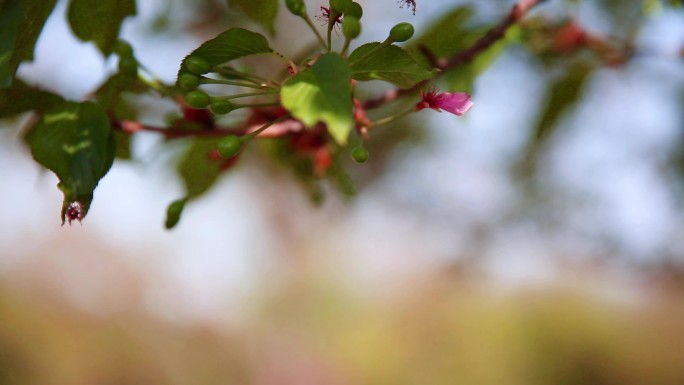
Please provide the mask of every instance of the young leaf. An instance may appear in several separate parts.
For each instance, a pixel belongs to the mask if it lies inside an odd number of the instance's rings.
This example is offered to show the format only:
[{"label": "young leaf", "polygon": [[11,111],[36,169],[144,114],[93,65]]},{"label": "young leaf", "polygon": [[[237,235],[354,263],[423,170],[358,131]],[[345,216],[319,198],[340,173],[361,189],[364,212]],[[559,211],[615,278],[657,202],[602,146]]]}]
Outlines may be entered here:
[{"label": "young leaf", "polygon": [[71,0],[68,11],[68,19],[72,30],[77,37],[84,41],[93,41],[106,57],[112,52],[115,43],[118,37],[120,28],[123,21],[127,16],[132,16],[136,14],[136,5],[135,0],[100,0],[96,1],[86,0]]},{"label": "young leaf", "polygon": [[41,112],[49,109],[56,105],[63,103],[64,99],[60,96],[47,91],[42,90],[29,85],[17,78],[10,88],[0,89],[0,118],[6,118],[26,111],[35,110]]},{"label": "young leaf", "polygon": [[205,193],[217,180],[221,172],[221,162],[210,157],[211,152],[217,149],[219,139],[213,138],[196,138],[181,160],[178,166],[178,172],[185,184],[187,193],[185,199],[193,199]]},{"label": "young leaf", "polygon": [[184,70],[187,58],[196,57],[201,58],[211,66],[222,64],[245,56],[268,53],[272,52],[265,37],[263,35],[240,28],[232,28],[207,41],[193,51],[183,60],[179,74]]},{"label": "young leaf", "polygon": [[249,18],[259,23],[271,33],[274,33],[274,23],[278,10],[278,6],[279,0],[228,0],[229,7],[234,7],[236,6],[242,10]]},{"label": "young leaf", "polygon": [[0,3],[0,88],[9,87],[16,71],[21,62],[33,59],[34,46],[46,20],[54,8],[56,0],[47,0],[43,1],[35,0],[11,0]]},{"label": "young leaf", "polygon": [[352,76],[354,79],[363,81],[368,80],[384,80],[392,83],[401,88],[409,88],[421,81],[431,77],[432,73],[422,65],[417,62],[406,50],[394,45],[388,45],[384,46],[376,42],[363,45],[353,51],[349,58],[351,64]]},{"label": "young leaf", "polygon": [[91,102],[78,103],[66,102],[51,109],[44,114],[41,120],[27,135],[26,140],[30,146],[34,159],[40,164],[54,172],[60,180],[58,187],[64,194],[64,201],[62,211],[62,223],[64,223],[67,209],[71,203],[77,202],[83,208],[82,216],[86,215],[93,197],[93,192],[101,178],[107,173],[113,162],[116,145],[107,115],[101,107]]},{"label": "young leaf", "polygon": [[353,126],[351,91],[351,71],[347,63],[338,54],[325,54],[320,57],[311,68],[306,69],[287,81],[281,89],[281,97],[283,106],[295,117],[303,122],[306,126],[313,127],[319,122],[324,122],[333,138],[340,144],[344,145]]}]

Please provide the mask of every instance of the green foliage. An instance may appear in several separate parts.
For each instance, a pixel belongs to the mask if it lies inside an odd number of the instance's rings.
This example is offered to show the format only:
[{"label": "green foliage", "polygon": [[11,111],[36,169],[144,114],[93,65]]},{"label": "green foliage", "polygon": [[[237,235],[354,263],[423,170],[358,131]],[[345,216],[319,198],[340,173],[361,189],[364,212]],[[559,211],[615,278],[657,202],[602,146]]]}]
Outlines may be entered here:
[{"label": "green foliage", "polygon": [[312,67],[305,70],[288,80],[283,86],[281,92],[282,104],[292,115],[309,127],[313,127],[319,122],[324,122],[328,127],[330,133],[337,143],[344,145],[353,126],[351,91],[351,71],[346,61],[336,54],[325,54],[320,57]]},{"label": "green foliage", "polygon": [[54,8],[56,0],[6,0],[0,4],[0,88],[9,87],[20,62],[33,60],[33,52],[36,41],[48,17]]},{"label": "green foliage", "polygon": [[357,80],[363,81],[372,80],[383,80],[392,83],[401,88],[410,88],[419,82],[430,78],[434,74],[419,63],[405,50],[397,46],[384,44],[375,42],[376,43],[368,43],[359,47],[353,51],[349,58],[351,65],[352,73],[352,77]]},{"label": "green foliage", "polygon": [[196,198],[206,192],[217,180],[221,172],[221,163],[211,157],[211,153],[217,149],[219,140],[215,138],[197,138],[192,140],[192,144],[182,158],[178,166],[178,172],[184,182],[186,189],[186,197],[188,200]]},{"label": "green foliage", "polygon": [[103,54],[107,57],[113,50],[119,35],[119,31],[122,23],[125,18],[136,14],[136,5],[135,0],[100,0],[96,1],[86,0],[71,0],[68,11],[68,19],[72,30],[78,38],[84,41],[93,41]]},{"label": "green foliage", "polygon": [[165,228],[170,229],[176,226],[180,220],[183,211],[186,203],[187,199],[180,199],[173,202],[168,206],[167,211],[167,215],[165,223]]},{"label": "green foliage", "polygon": [[181,64],[181,70],[178,75],[182,74],[183,68],[187,68],[186,62],[191,58],[201,58],[205,60],[210,67],[229,62],[236,59],[251,55],[271,53],[272,49],[270,48],[267,40],[263,35],[240,28],[232,28],[207,41],[188,55]]},{"label": "green foliage", "polygon": [[26,140],[36,161],[56,174],[60,181],[58,186],[64,194],[64,202],[62,212],[62,222],[64,222],[67,206],[73,202],[80,202],[84,209],[84,217],[87,212],[93,197],[93,192],[102,177],[107,173],[113,162],[116,149],[116,145],[107,115],[101,107],[91,102],[78,103],[66,102],[56,106],[45,113],[40,121],[26,136]]},{"label": "green foliage", "polygon": [[50,92],[29,85],[17,78],[10,88],[0,89],[0,118],[7,118],[25,112],[33,110],[39,111],[44,111],[64,102],[64,99],[60,96]]},{"label": "green foliage", "polygon": [[227,0],[230,7],[237,7],[240,9],[251,19],[262,25],[268,31],[273,34],[275,31],[274,24],[278,11],[278,4],[279,0]]}]

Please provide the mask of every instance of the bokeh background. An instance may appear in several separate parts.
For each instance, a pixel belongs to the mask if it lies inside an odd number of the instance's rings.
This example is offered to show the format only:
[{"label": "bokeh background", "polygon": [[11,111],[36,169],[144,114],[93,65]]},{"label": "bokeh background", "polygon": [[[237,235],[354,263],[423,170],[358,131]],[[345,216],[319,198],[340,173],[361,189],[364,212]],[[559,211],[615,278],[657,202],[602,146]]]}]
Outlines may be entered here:
[{"label": "bokeh background", "polygon": [[[305,189],[287,171],[251,152],[204,197],[188,206],[178,227],[172,231],[162,229],[167,204],[183,194],[182,183],[172,171],[185,143],[166,144],[153,135],[140,134],[134,141],[134,161],[118,161],[97,188],[91,211],[82,225],[60,226],[61,197],[55,176],[36,165],[20,138],[25,116],[0,125],[0,384],[547,384],[684,384],[684,232],[681,200],[684,151],[684,64],[684,14],[654,1],[548,1],[532,17],[572,18],[593,34],[633,39],[637,53],[629,62],[596,70],[581,91],[577,102],[564,111],[543,147],[533,146],[533,130],[549,98],[547,91],[555,76],[530,50],[513,44],[474,84],[475,107],[462,117],[424,111],[399,126],[380,128],[368,147],[372,159],[363,166],[348,164],[359,191],[352,199],[330,189],[323,205],[313,206]],[[139,0],[137,17],[126,20],[121,35],[132,43],[139,60],[164,81],[173,82],[179,61],[199,44],[227,27],[248,24],[221,1]],[[94,46],[76,41],[65,20],[66,3],[61,1],[37,44],[36,60],[19,67],[22,78],[81,101],[117,67],[114,59],[105,62]],[[381,40],[397,21],[413,22],[418,30],[462,1],[420,0],[416,16],[391,0],[361,2],[365,9],[362,40]],[[303,24],[281,11],[273,46],[288,56],[313,40]],[[478,22],[493,23],[509,11],[512,1],[474,2]],[[141,120],[160,124],[172,106],[142,97]],[[650,8],[625,33],[626,19],[617,16],[635,4]],[[519,171],[534,147],[534,172]],[[324,3],[307,2],[312,15]]]}]

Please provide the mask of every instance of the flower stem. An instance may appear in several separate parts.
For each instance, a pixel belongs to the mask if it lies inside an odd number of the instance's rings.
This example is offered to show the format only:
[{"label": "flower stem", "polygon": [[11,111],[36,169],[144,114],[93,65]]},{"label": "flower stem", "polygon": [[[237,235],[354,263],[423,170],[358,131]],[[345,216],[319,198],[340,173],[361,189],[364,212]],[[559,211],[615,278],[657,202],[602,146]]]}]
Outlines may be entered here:
[{"label": "flower stem", "polygon": [[201,77],[201,84],[214,84],[231,85],[241,87],[257,89],[263,89],[265,88],[269,89],[273,87],[258,84],[253,82],[242,82],[234,81],[230,80],[216,79],[205,77]]},{"label": "flower stem", "polygon": [[342,49],[341,54],[345,58],[350,45],[352,39],[350,38],[345,38],[345,40],[344,45]]},{"label": "flower stem", "polygon": [[263,103],[259,103],[241,104],[234,104],[234,110],[237,109],[244,108],[263,107],[267,107],[278,106],[281,104],[278,102],[267,102]]},{"label": "flower stem", "polygon": [[327,46],[323,38],[309,17],[308,14],[306,14],[302,16],[302,17],[311,30],[313,31],[323,48],[327,48]]},{"label": "flower stem", "polygon": [[416,111],[415,108],[410,108],[412,109],[407,110],[396,115],[389,116],[372,122],[372,127],[374,127],[387,124],[395,121],[407,115]]},{"label": "flower stem", "polygon": [[264,90],[266,91],[262,91],[246,93],[232,95],[224,96],[213,97],[213,99],[222,100],[227,100],[241,98],[246,97],[257,96],[275,94],[279,93],[279,90]]},{"label": "flower stem", "polygon": [[288,113],[287,115],[282,116],[275,119],[265,124],[256,130],[250,133],[245,135],[241,138],[243,142],[245,142],[251,140],[259,134],[264,131],[271,126],[286,119],[290,117]]}]

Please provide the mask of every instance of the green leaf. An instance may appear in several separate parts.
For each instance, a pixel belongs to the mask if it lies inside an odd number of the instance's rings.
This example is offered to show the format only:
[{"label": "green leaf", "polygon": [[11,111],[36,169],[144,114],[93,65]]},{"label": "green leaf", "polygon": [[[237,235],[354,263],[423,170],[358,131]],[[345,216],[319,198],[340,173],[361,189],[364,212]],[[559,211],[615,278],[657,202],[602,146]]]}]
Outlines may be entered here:
[{"label": "green leaf", "polygon": [[193,51],[183,60],[179,74],[183,72],[185,67],[185,61],[190,57],[199,57],[207,61],[210,66],[213,66],[229,62],[242,57],[259,54],[271,53],[273,50],[269,47],[268,42],[263,35],[240,28],[232,28],[207,41]]},{"label": "green leaf", "polygon": [[135,0],[99,0],[95,1],[87,0],[71,0],[68,12],[68,19],[72,30],[77,37],[84,41],[93,41],[106,57],[112,52],[115,43],[119,35],[119,31],[122,23],[125,18],[136,14],[136,5]]},{"label": "green leaf", "polygon": [[588,63],[579,61],[573,64],[569,67],[564,75],[550,84],[545,98],[548,102],[540,114],[539,119],[529,140],[525,154],[525,158],[522,170],[529,174],[534,172],[536,160],[541,150],[555,131],[561,118],[570,109],[575,105],[580,98],[585,86],[593,73],[594,67]]},{"label": "green leaf", "polygon": [[181,160],[177,169],[185,184],[187,193],[185,199],[193,199],[205,193],[217,180],[221,172],[221,161],[210,158],[210,154],[217,149],[219,139],[215,138],[196,138]]},{"label": "green leaf", "polygon": [[341,145],[345,144],[348,136],[353,127],[351,88],[351,71],[347,63],[339,55],[330,53],[320,56],[313,66],[301,72],[287,81],[281,89],[281,98],[283,106],[295,117],[303,122],[306,126],[313,127],[319,122],[324,122],[333,138]]},{"label": "green leaf", "polygon": [[64,201],[62,209],[62,223],[64,223],[67,207],[73,202],[79,202],[83,209],[83,217],[87,214],[93,196],[93,192],[100,180],[109,170],[113,162],[116,145],[107,115],[101,107],[91,102],[78,103],[66,102],[53,108],[44,114],[41,120],[28,134],[26,138],[36,161],[56,174],[60,181],[58,187],[64,194]]},{"label": "green leaf", "polygon": [[29,85],[17,78],[14,81],[11,87],[6,89],[0,89],[0,118],[7,118],[27,111],[36,110],[40,112],[44,111],[64,102],[64,99],[60,96]]},{"label": "green leaf", "polygon": [[26,18],[19,28],[20,34],[17,36],[12,63],[15,69],[20,63],[26,61],[32,61],[34,57],[33,55],[35,44],[40,34],[47,19],[54,9],[57,0],[21,0],[24,7]]},{"label": "green leaf", "polygon": [[17,67],[13,65],[13,58],[16,40],[20,25],[27,19],[19,0],[10,0],[5,2],[0,10],[0,88],[5,88],[10,86]]},{"label": "green leaf", "polygon": [[166,219],[165,224],[166,229],[172,229],[177,225],[181,218],[182,213],[184,209],[185,204],[187,200],[186,198],[174,201],[168,206],[167,211],[167,215]]},{"label": "green leaf", "polygon": [[[137,94],[149,90],[149,86],[141,81],[136,77],[132,77],[119,73],[115,73],[102,84],[95,92],[95,98],[100,106],[101,106],[111,115],[116,118],[124,120],[133,120],[137,119],[137,111],[123,95],[127,93],[133,93]],[[131,133],[120,131],[115,131],[114,135],[117,145],[116,158],[128,160],[132,158],[131,145]]]},{"label": "green leaf", "polygon": [[354,79],[363,81],[368,80],[382,80],[390,82],[401,88],[410,88],[419,82],[430,78],[433,74],[426,67],[418,63],[406,50],[394,45],[385,45],[375,42],[363,45],[353,51],[349,58],[351,64],[352,76]]},{"label": "green leaf", "polygon": [[54,8],[56,0],[8,0],[0,4],[0,88],[5,88],[10,86],[17,68],[21,62],[33,59],[34,46],[46,20]]},{"label": "green leaf", "polygon": [[238,7],[251,19],[260,24],[271,33],[274,33],[274,23],[278,10],[278,6],[279,0],[228,0],[229,7]]}]

